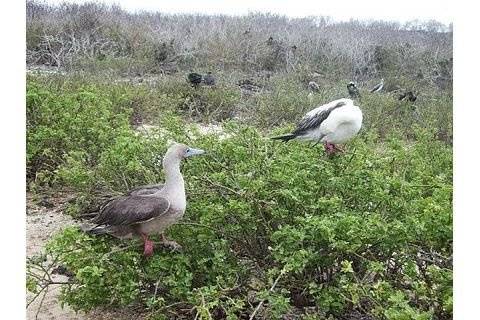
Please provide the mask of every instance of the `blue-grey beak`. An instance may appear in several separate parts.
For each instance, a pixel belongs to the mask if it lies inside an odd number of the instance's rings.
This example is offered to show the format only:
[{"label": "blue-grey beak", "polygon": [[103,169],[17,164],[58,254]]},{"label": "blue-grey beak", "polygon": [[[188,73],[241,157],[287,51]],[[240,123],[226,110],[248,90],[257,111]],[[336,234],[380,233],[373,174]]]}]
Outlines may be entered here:
[{"label": "blue-grey beak", "polygon": [[200,155],[205,153],[205,151],[201,149],[188,148],[185,154],[185,157],[189,157],[197,155]]}]

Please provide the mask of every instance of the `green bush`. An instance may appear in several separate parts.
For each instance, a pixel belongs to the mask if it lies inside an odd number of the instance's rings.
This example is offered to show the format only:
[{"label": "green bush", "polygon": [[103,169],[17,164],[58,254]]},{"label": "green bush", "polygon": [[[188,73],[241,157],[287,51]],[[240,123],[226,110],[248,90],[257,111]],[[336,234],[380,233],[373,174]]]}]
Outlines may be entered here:
[{"label": "green bush", "polygon": [[67,161],[83,161],[89,166],[93,166],[97,163],[99,154],[110,145],[113,139],[129,133],[129,110],[124,107],[125,97],[119,96],[106,95],[95,86],[83,85],[73,91],[59,92],[34,81],[27,81],[27,179],[36,180],[41,177],[38,182],[51,182],[53,175],[60,165]]},{"label": "green bush", "polygon": [[[276,319],[288,313],[304,314],[306,319],[315,314],[320,318],[339,318],[356,313],[383,319],[450,319],[452,312],[452,148],[435,138],[436,131],[413,127],[408,144],[395,129],[381,138],[371,129],[347,145],[347,153],[331,158],[325,157],[322,148],[294,142],[286,144],[268,140],[258,129],[235,123],[224,123],[230,138],[220,139],[214,135],[200,135],[174,118],[166,118],[161,124],[175,140],[205,149],[209,153],[182,165],[189,200],[185,220],[168,230],[168,235],[183,246],[183,252],[172,253],[158,249],[150,259],[142,259],[140,242],[123,243],[107,237],[92,237],[72,227],[58,235],[48,244],[47,251],[75,275],[63,291],[60,299],[77,310],[88,310],[98,306],[140,305],[158,319],[170,317],[212,319],[239,319],[251,314],[260,301],[266,300],[256,316]],[[63,172],[78,177],[73,183],[80,191],[93,175],[96,182],[120,191],[135,185],[163,179],[157,160],[166,148],[167,134],[155,139],[121,135],[112,140],[111,147],[100,154],[94,166],[86,160],[88,154],[71,153]],[[123,176],[118,176],[119,166]],[[277,129],[272,135],[284,130]]]},{"label": "green bush", "polygon": [[[452,315],[452,97],[431,89],[421,94],[413,109],[411,103],[399,102],[393,94],[363,94],[359,103],[364,113],[364,126],[359,137],[348,144],[346,153],[332,158],[325,157],[322,147],[292,142],[287,144],[271,141],[268,137],[288,131],[293,122],[314,106],[344,96],[344,85],[323,83],[320,91],[311,97],[303,84],[306,72],[302,74],[280,74],[265,82],[265,91],[249,97],[241,97],[238,89],[229,84],[192,89],[181,75],[155,79],[155,83],[127,83],[81,76],[53,77],[28,77],[27,82],[27,179],[34,185],[48,185],[76,192],[77,198],[66,208],[66,213],[75,215],[95,206],[103,198],[142,184],[163,181],[161,160],[170,139],[205,149],[208,154],[183,164],[188,198],[187,212],[184,221],[168,230],[168,235],[183,246],[183,252],[172,253],[158,249],[151,259],[143,259],[139,241],[122,242],[106,237],[92,237],[72,227],[54,237],[46,249],[52,260],[64,266],[75,275],[63,289],[61,299],[76,310],[87,310],[97,307],[136,306],[147,310],[154,319],[172,318],[235,319],[250,315],[262,300],[257,317],[276,319],[288,314],[308,319],[341,318],[366,315],[383,319],[449,319]],[[184,120],[215,121],[229,119],[240,114],[240,120],[223,122],[226,139],[213,134],[203,135]],[[27,281],[29,290],[39,290],[43,283],[31,274]],[[135,126],[144,123],[159,125],[147,133],[133,130]],[[31,260],[29,265],[47,263]]]}]

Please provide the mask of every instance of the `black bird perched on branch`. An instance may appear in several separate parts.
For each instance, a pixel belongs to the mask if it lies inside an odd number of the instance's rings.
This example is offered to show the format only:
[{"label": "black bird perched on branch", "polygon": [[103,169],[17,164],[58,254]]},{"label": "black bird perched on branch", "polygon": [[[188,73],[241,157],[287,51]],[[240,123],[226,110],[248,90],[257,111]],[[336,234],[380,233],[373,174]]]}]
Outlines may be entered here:
[{"label": "black bird perched on branch", "polygon": [[212,76],[212,72],[207,72],[207,76],[206,74],[203,78],[203,81],[206,85],[211,86],[215,85],[215,79],[213,75]]},{"label": "black bird perched on branch", "polygon": [[376,92],[380,92],[383,89],[384,85],[384,79],[382,78],[380,83],[373,87],[370,92],[372,93]]},{"label": "black bird perched on branch", "polygon": [[403,93],[399,96],[398,100],[401,101],[407,100],[411,102],[415,102],[417,98],[412,91],[408,91]]},{"label": "black bird perched on branch", "polygon": [[194,73],[189,73],[187,77],[188,81],[195,87],[199,87],[198,86],[202,81],[203,78],[201,74],[196,73],[192,72]]},{"label": "black bird perched on branch", "polygon": [[354,82],[349,82],[351,83],[347,84],[347,89],[349,94],[351,98],[359,98],[361,97],[359,91]]}]

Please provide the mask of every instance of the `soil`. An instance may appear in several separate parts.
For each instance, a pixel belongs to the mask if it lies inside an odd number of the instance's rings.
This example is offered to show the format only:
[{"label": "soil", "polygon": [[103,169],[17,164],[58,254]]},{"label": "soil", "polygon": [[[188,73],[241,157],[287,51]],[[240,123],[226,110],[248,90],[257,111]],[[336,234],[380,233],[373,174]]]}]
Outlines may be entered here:
[{"label": "soil", "polygon": [[[52,197],[35,198],[32,194],[27,194],[26,237],[26,256],[30,257],[40,253],[51,236],[60,231],[65,227],[78,224],[71,217],[63,213],[66,204],[72,197],[71,195],[57,194]],[[126,310],[110,311],[112,310],[97,310],[87,313],[81,312],[77,313],[66,305],[62,308],[57,298],[60,292],[60,285],[51,285],[41,304],[43,294],[40,295],[26,310],[28,320],[38,319],[43,320],[134,320],[145,319],[141,315],[135,314]],[[66,280],[65,276],[59,275],[52,275],[53,280],[62,281]],[[27,303],[35,296],[28,291],[26,297]]]}]

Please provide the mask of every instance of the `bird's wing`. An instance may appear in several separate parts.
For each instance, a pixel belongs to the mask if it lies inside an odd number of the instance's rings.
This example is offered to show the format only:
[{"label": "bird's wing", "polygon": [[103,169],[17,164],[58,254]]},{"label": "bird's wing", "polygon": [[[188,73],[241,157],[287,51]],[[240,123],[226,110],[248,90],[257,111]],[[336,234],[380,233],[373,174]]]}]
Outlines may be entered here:
[{"label": "bird's wing", "polygon": [[108,225],[115,226],[135,224],[145,222],[157,217],[167,212],[170,207],[170,203],[166,198],[158,197],[135,195],[131,196],[123,196],[110,201],[101,209],[100,213],[92,222],[98,225]]},{"label": "bird's wing", "polygon": [[322,124],[322,122],[326,120],[332,111],[347,104],[345,101],[339,101],[338,103],[328,108],[321,109],[317,112],[313,114],[307,114],[299,123],[293,134],[297,135],[301,135],[312,129],[317,128]]},{"label": "bird's wing", "polygon": [[129,191],[128,191],[127,195],[143,195],[152,194],[163,189],[164,185],[165,184],[161,183],[159,184],[153,184],[140,186]]},{"label": "bird's wing", "polygon": [[189,74],[188,75],[188,80],[191,82],[201,82],[203,77],[201,77],[203,76],[197,73],[191,73]]},{"label": "bird's wing", "polygon": [[[164,184],[160,183],[161,184],[153,184],[140,186],[136,188],[130,190],[124,195],[130,196],[147,195],[151,195],[164,188]],[[110,195],[106,197],[104,195],[101,200],[100,204],[96,204],[91,210],[87,212],[88,214],[97,212],[101,212],[108,204],[114,200],[118,199],[118,195],[114,196],[115,195]]]}]

